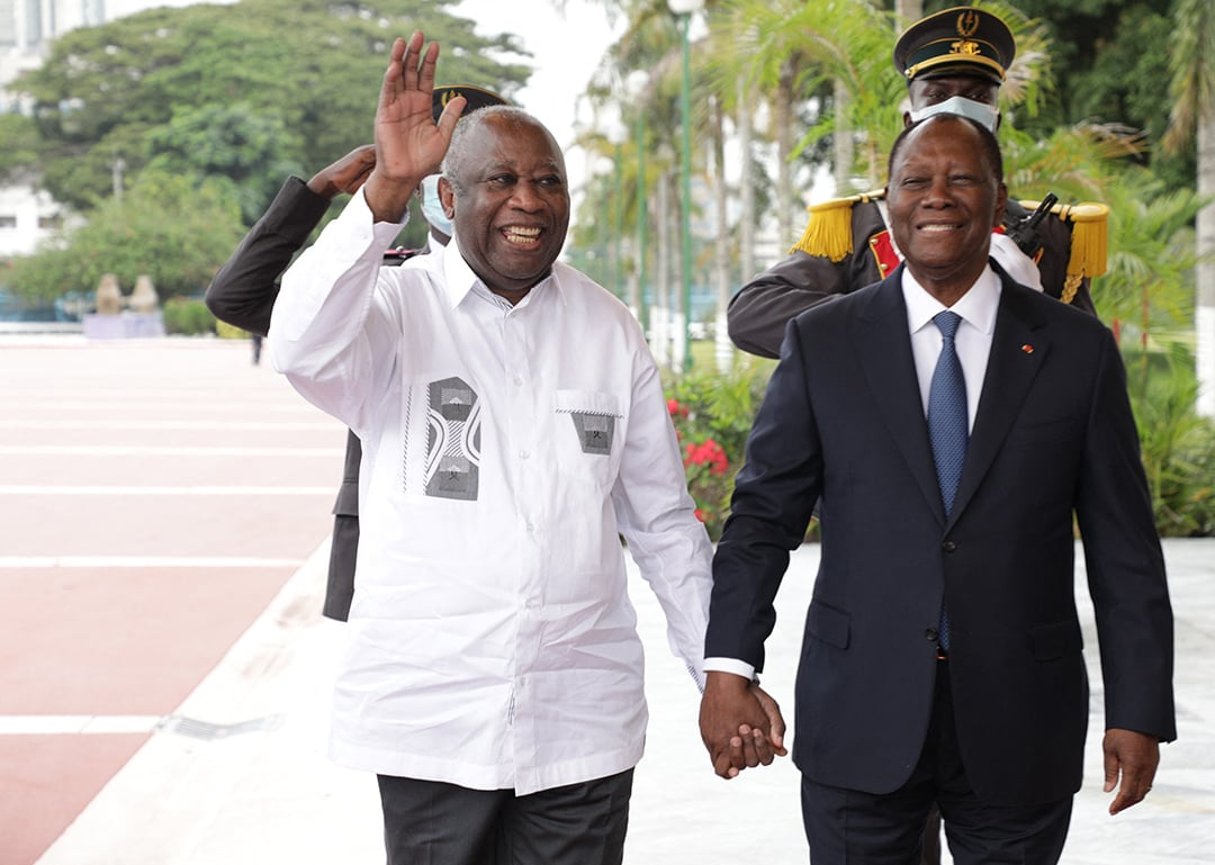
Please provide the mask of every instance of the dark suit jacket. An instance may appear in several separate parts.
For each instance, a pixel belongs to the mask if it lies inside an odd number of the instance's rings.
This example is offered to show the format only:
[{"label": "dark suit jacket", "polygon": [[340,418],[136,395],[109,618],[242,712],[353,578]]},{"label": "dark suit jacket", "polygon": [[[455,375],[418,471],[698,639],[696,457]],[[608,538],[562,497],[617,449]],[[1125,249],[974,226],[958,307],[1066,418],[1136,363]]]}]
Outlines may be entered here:
[{"label": "dark suit jacket", "polygon": [[[1059,800],[1079,789],[1088,710],[1088,686],[1074,596],[1074,515],[1081,531],[1100,644],[1107,724],[1172,740],[1175,735],[1172,689],[1172,619],[1163,565],[1118,350],[1109,331],[1095,319],[1001,276],[1003,286],[988,366],[953,514],[944,516],[910,344],[899,268],[889,279],[798,316],[788,327],[782,355],[753,428],[716,559],[706,657],[736,657],[763,668],[763,644],[775,621],[772,603],[791,551],[800,544],[815,501],[821,499],[821,563],[808,613],[796,690],[795,763],[817,782],[881,795],[905,783],[924,745],[938,669],[951,675],[959,747],[973,788],[991,803],[1026,804]],[[951,617],[951,653],[947,667],[935,660],[937,622],[943,594]]]},{"label": "dark suit jacket", "polygon": [[[887,229],[876,201],[857,202],[851,209],[851,229],[854,245],[851,254],[838,262],[798,250],[752,280],[737,292],[731,300],[727,315],[730,338],[742,350],[769,358],[778,358],[786,325],[796,315],[830,298],[856,291],[883,278],[869,244],[869,239]],[[1071,247],[1071,225],[1052,215],[1040,223],[1038,237],[1042,245],[1038,266],[1045,295],[1060,299],[1064,290]],[[1089,291],[1089,280],[1084,278],[1072,300],[1073,306],[1096,315]],[[1010,227],[1018,223],[1029,214],[1018,201],[1010,199],[1006,207],[1005,225]]]},{"label": "dark suit jacket", "polygon": [[[312,192],[300,178],[291,177],[286,181],[267,211],[248,233],[231,257],[216,274],[205,295],[206,305],[218,319],[253,333],[264,335],[268,332],[272,309],[279,290],[279,278],[324,215],[330,204],[329,200]],[[343,621],[347,619],[352,598],[358,539],[358,480],[362,448],[358,439],[351,431],[348,435],[342,484],[333,511],[335,518],[327,587],[323,610],[325,616]]]}]

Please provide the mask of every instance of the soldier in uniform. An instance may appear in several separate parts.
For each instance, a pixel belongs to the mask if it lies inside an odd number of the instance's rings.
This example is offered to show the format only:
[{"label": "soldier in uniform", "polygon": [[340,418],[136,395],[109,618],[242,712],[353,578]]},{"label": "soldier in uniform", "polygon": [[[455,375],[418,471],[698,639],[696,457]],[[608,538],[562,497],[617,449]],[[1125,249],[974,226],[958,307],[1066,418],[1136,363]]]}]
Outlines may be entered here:
[{"label": "soldier in uniform", "polygon": [[[848,293],[886,277],[902,260],[888,230],[883,189],[811,205],[809,224],[788,257],[753,279],[734,296],[728,310],[729,335],[739,349],[767,357],[778,357],[786,323],[799,313],[831,297]],[[999,124],[998,92],[1017,47],[1008,26],[992,13],[977,8],[955,7],[926,17],[910,26],[898,39],[893,52],[894,65],[907,81],[910,110],[903,115],[906,125],[943,112],[964,115],[995,131]],[[1002,232],[994,233],[991,255],[1013,279],[1094,314],[1088,281],[1105,271],[1106,206],[1098,204],[1045,206],[1034,218],[1039,203],[1009,198]]]},{"label": "soldier in uniform", "polygon": [[[363,145],[317,173],[307,183],[296,177],[289,177],[269,207],[216,274],[206,292],[205,301],[212,314],[259,337],[268,333],[272,309],[279,292],[279,278],[317,225],[338,193],[353,193],[362,185],[375,165],[374,145]],[[335,517],[323,615],[345,622],[351,605],[359,530],[358,515],[358,481],[362,450],[357,436],[348,432],[342,484],[332,511]],[[443,247],[450,238],[451,226],[438,202],[436,177],[425,179],[420,189],[422,211],[430,229],[426,250],[389,249],[384,255],[383,266],[396,266],[415,255]],[[432,111],[436,123],[449,99],[462,95],[467,100],[462,116],[487,106],[508,104],[501,96],[488,90],[463,84],[433,88]]]}]

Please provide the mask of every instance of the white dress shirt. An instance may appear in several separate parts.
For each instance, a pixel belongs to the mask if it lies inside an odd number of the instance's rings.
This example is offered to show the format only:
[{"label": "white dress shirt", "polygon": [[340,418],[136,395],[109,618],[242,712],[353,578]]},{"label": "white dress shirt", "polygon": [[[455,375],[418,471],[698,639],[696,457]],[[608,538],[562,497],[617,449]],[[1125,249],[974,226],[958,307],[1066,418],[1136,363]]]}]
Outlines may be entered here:
[{"label": "white dress shirt", "polygon": [[908,268],[903,269],[902,284],[912,348],[925,416],[927,412],[931,382],[943,341],[940,331],[931,319],[946,308],[962,317],[954,341],[966,386],[968,413],[968,429],[972,430],[985,376],[1001,291],[1001,282],[989,265],[968,291],[951,307],[947,307],[927,292],[915,279]]},{"label": "white dress shirt", "polygon": [[[939,312],[950,309],[962,318],[955,336],[955,346],[965,379],[968,409],[968,429],[972,431],[986,371],[1002,286],[999,278],[991,267],[987,266],[971,288],[951,307],[947,307],[927,292],[915,279],[908,268],[903,269],[901,283],[907,314],[908,327],[924,413],[926,418],[932,377],[943,342],[942,334],[931,319]],[[705,659],[704,669],[732,673],[748,678],[754,678],[754,666],[740,659],[712,657]]]},{"label": "white dress shirt", "polygon": [[514,789],[518,795],[607,776],[633,767],[642,754],[647,713],[643,690],[643,655],[627,590],[620,534],[665,610],[670,644],[699,683],[711,580],[711,547],[693,506],[655,365],[635,319],[613,295],[561,262],[514,307],[489,291],[464,262],[457,245],[381,270],[380,254],[401,226],[374,222],[361,191],[285,274],[273,314],[269,351],[274,364],[308,400],[348,424],[361,438],[360,543],[347,655],[337,683],[330,749],[338,763],[383,774],[453,783],[472,789]]}]

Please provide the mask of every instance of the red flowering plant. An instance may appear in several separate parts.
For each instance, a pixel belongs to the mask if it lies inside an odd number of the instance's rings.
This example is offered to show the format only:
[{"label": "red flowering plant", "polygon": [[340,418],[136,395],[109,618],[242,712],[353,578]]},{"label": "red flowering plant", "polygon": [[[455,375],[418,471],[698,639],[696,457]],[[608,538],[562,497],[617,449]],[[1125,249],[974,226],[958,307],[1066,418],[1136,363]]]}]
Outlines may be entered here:
[{"label": "red flowering plant", "polygon": [[731,373],[724,375],[711,371],[697,370],[667,381],[668,410],[680,442],[689,490],[696,504],[698,515],[714,541],[719,537],[728,513],[734,477],[743,460],[745,442],[769,372],[770,366],[756,364],[740,364]]}]

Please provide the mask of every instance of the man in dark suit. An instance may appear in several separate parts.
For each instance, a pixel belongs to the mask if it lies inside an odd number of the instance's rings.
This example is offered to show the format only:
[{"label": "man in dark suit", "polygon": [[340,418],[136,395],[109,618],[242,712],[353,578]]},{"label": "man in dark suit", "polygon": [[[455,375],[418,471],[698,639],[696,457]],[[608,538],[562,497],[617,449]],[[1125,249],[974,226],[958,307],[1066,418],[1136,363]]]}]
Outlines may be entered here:
[{"label": "man in dark suit", "polygon": [[815,865],[850,862],[914,863],[926,812],[939,805],[955,862],[1051,864],[1059,860],[1081,773],[1089,691],[1074,598],[1074,524],[1079,526],[1099,638],[1105,699],[1105,790],[1116,790],[1111,814],[1146,796],[1159,762],[1158,742],[1175,739],[1172,687],[1172,619],[1163,565],[1117,345],[1102,323],[1011,280],[988,256],[990,235],[1006,200],[998,145],[989,131],[965,118],[939,115],[905,130],[892,149],[887,192],[893,233],[906,262],[884,281],[803,313],[790,323],[769,390],[755,422],[715,564],[700,729],[717,772],[726,778],[757,762],[752,740],[736,735],[742,724],[766,731],[764,716],[747,692],[774,621],[772,601],[817,500],[821,502],[822,558],[808,615],[796,690],[794,761],[803,774],[803,816]]},{"label": "man in dark suit", "polygon": [[[318,172],[306,183],[298,177],[289,177],[266,212],[250,230],[228,261],[217,272],[206,292],[205,302],[216,318],[252,333],[257,347],[261,338],[267,334],[281,276],[339,194],[352,194],[365,182],[375,165],[374,145],[363,145]],[[325,617],[346,621],[352,600],[359,533],[358,510],[358,482],[362,450],[357,436],[348,431],[342,482],[333,508],[334,522],[326,592],[322,610]],[[447,85],[433,89],[432,112],[436,122],[450,98],[461,95],[466,101],[464,116],[486,106],[506,104],[504,99],[492,91],[466,85]],[[429,227],[428,248],[446,245],[451,229],[438,203],[436,185],[424,183],[422,210]],[[416,252],[394,248],[384,255],[384,266],[397,266]],[[254,363],[259,362],[255,347]]]}]

